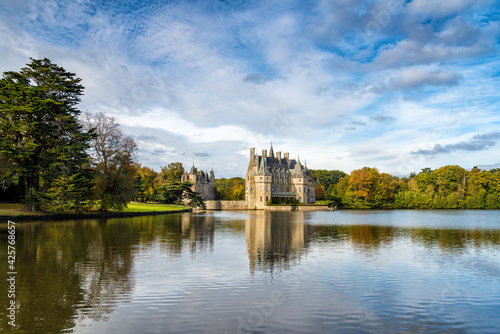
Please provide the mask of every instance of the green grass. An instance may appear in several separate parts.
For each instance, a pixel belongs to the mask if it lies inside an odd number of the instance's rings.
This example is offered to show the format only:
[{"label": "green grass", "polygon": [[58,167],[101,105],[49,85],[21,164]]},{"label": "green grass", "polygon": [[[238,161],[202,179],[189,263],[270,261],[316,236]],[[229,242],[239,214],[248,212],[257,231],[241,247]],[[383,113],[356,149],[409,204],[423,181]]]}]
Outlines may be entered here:
[{"label": "green grass", "polygon": [[44,215],[48,213],[42,212],[29,212],[23,211],[25,205],[21,204],[16,204],[6,203],[4,204],[0,204],[0,216],[9,216],[30,215]]},{"label": "green grass", "polygon": [[[144,203],[132,202],[121,212],[142,212],[165,211],[169,211],[182,210],[188,208],[188,207],[182,205],[164,204],[152,204]],[[0,216],[8,216],[31,215],[43,215],[60,214],[55,212],[29,212],[23,211],[24,205],[22,204],[16,204],[4,203],[0,205]],[[88,213],[89,214],[97,213],[99,212],[96,208],[92,208]],[[118,211],[112,211],[115,212],[120,212]],[[74,213],[72,212],[66,212],[69,213]]]},{"label": "green grass", "polygon": [[169,211],[180,210],[188,208],[188,207],[182,205],[166,204],[156,204],[144,203],[132,202],[127,205],[129,206],[122,211],[125,212],[141,212],[164,211]]}]

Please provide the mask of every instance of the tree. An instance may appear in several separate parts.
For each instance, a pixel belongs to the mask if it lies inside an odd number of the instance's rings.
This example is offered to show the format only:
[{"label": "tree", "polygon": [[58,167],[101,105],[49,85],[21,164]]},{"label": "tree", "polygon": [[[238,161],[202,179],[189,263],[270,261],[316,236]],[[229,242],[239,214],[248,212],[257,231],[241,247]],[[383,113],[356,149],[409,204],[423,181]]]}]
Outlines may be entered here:
[{"label": "tree", "polygon": [[[69,72],[45,59],[33,60],[18,72],[5,72],[0,80],[0,154],[15,168],[13,173],[24,185],[25,191],[24,200],[26,211],[37,211],[45,193],[60,176],[72,180],[78,179],[72,175],[82,172],[81,167],[87,158],[86,150],[92,133],[84,130],[78,120],[80,113],[76,106],[79,102],[84,88],[80,83],[81,79],[75,77],[74,73]],[[87,187],[90,181],[81,179],[80,185]],[[87,173],[83,173],[79,176],[84,177]]]},{"label": "tree", "polygon": [[158,181],[157,183],[158,173],[150,168],[145,166],[140,168],[138,164],[136,175],[136,185],[137,197],[140,202],[154,201],[157,200],[159,192],[158,191]]},{"label": "tree", "polygon": [[175,203],[180,204],[184,203],[188,205],[188,206],[206,208],[206,206],[201,194],[192,190],[193,183],[189,180],[184,182],[176,181],[160,185],[159,187],[162,195],[162,202],[167,203]]},{"label": "tree", "polygon": [[168,182],[168,183],[172,182],[176,182],[180,181],[182,176],[184,172],[185,171],[182,163],[178,162],[172,162],[167,166],[161,167],[161,172],[160,170],[159,176],[162,180]]},{"label": "tree", "polygon": [[245,180],[240,177],[236,177],[228,179],[224,178],[216,179],[215,182],[215,190],[217,197],[215,198],[222,200],[243,200],[245,193]]},{"label": "tree", "polygon": [[316,184],[315,188],[316,200],[325,200],[326,198],[326,193],[325,189],[322,185],[318,184]]},{"label": "tree", "polygon": [[326,189],[327,189],[332,185],[336,185],[339,181],[339,180],[347,175],[347,174],[341,171],[337,170],[309,170],[311,174],[316,181],[316,182],[322,186]]},{"label": "tree", "polygon": [[95,172],[95,177],[94,198],[98,204],[99,210],[104,211],[111,209],[122,210],[131,201],[134,196],[134,178],[137,167],[135,163],[135,154],[137,150],[137,146],[134,140],[130,137],[124,135],[121,130],[119,125],[113,117],[106,116],[103,112],[99,112],[94,115],[87,113],[84,122],[86,128],[90,131],[95,132],[96,137],[92,139],[89,153],[91,157],[92,166]]}]

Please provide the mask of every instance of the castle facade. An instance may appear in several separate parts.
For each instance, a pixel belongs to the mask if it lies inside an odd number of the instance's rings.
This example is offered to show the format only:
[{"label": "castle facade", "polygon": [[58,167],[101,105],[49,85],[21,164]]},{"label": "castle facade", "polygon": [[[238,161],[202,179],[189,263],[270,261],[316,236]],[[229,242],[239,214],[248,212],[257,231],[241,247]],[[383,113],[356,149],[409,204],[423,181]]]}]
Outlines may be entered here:
[{"label": "castle facade", "polygon": [[281,158],[281,152],[274,153],[272,144],[268,154],[267,150],[262,150],[262,155],[255,155],[255,148],[250,148],[250,159],[245,180],[245,198],[248,209],[264,209],[269,201],[284,202],[294,199],[303,204],[315,204],[315,189],[316,183],[306,166],[301,165],[300,159],[289,159],[289,153],[285,153]]},{"label": "castle facade", "polygon": [[199,171],[193,165],[189,173],[187,172],[184,173],[181,178],[181,182],[190,180],[192,183],[192,191],[200,193],[204,200],[214,200],[215,198],[214,186],[215,182],[215,176],[213,170],[210,171],[210,174],[201,170]]}]

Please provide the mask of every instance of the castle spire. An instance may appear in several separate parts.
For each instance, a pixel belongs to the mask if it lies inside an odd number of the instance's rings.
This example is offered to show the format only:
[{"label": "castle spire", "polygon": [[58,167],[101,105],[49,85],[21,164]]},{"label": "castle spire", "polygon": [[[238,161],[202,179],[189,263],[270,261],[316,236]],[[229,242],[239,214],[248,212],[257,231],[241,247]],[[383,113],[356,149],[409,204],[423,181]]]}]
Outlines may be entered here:
[{"label": "castle spire", "polygon": [[272,142],[271,140],[271,145],[269,153],[269,157],[270,157],[274,158],[274,154]]}]

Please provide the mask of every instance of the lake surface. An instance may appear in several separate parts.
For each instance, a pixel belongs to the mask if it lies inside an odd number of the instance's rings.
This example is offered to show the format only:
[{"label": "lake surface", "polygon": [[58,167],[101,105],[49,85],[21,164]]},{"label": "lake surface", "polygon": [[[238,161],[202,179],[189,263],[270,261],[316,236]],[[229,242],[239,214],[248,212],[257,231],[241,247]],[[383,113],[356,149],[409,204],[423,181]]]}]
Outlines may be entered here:
[{"label": "lake surface", "polygon": [[[14,331],[7,323],[7,281],[0,280],[0,332],[15,333],[325,333],[500,333],[500,211],[349,211],[327,212],[249,212],[213,212],[81,221],[17,223],[16,300],[18,307],[16,318],[18,325]],[[8,271],[6,223],[0,223],[0,274],[3,278]]]}]

